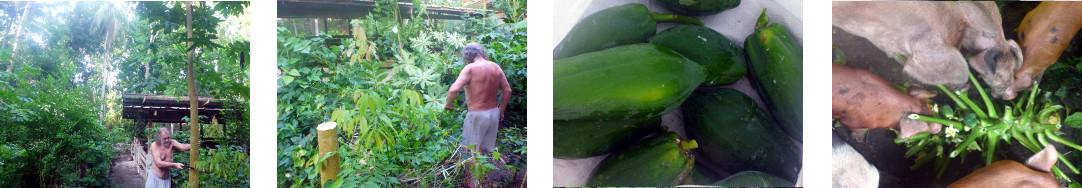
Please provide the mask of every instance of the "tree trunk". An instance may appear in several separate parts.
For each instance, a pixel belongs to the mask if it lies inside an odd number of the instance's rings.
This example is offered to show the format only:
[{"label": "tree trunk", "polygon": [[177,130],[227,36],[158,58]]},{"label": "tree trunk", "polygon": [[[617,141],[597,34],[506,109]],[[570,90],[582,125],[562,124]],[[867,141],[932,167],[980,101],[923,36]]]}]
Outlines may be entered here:
[{"label": "tree trunk", "polygon": [[[195,87],[194,56],[194,50],[189,50],[187,53],[187,69],[186,74],[188,86],[188,94],[190,101],[190,116],[189,125],[190,137],[189,141],[191,145],[189,166],[194,168],[188,168],[189,176],[188,183],[191,188],[199,188],[199,172],[197,168],[201,169],[202,167],[198,166],[199,160],[199,147],[200,143],[198,109],[198,94]],[[191,2],[186,2],[187,32],[187,38],[192,39],[192,18],[193,12]],[[189,49],[193,46],[193,42],[191,40],[187,41]]]},{"label": "tree trunk", "polygon": [[16,56],[18,47],[18,39],[21,34],[22,29],[21,28],[22,23],[25,22],[26,18],[28,17],[29,11],[30,8],[33,3],[28,1],[24,7],[24,9],[19,22],[14,24],[16,24],[16,34],[14,38],[12,38],[13,40],[14,45],[13,45],[11,58],[9,61],[9,65],[6,70],[6,72],[12,72],[13,70],[14,65],[15,61],[14,60]]},{"label": "tree trunk", "polygon": [[[145,72],[144,77],[144,81],[149,81],[150,62],[149,60],[145,62],[144,61]],[[158,33],[157,32],[153,32],[150,38],[150,45],[153,45],[155,39]],[[149,48],[147,51],[148,54],[154,55]]]}]

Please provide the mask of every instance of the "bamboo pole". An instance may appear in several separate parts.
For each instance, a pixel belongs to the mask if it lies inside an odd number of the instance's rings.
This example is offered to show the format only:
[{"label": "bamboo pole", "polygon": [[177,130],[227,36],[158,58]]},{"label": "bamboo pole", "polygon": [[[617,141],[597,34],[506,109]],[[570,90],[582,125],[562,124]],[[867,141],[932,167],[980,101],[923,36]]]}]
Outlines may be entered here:
[{"label": "bamboo pole", "polygon": [[[336,131],[337,122],[326,122],[321,124],[317,128],[318,144],[319,152],[318,159],[322,159],[322,156],[330,152],[336,151],[338,147],[338,141]],[[333,155],[320,163],[321,167],[320,173],[321,181],[321,185],[328,180],[337,179],[337,175],[340,169],[339,156],[337,155]]]},{"label": "bamboo pole", "polygon": [[[189,125],[190,127],[190,140],[191,148],[189,154],[190,155],[189,166],[195,168],[188,168],[189,174],[188,183],[191,188],[198,188],[200,183],[199,178],[199,172],[195,169],[199,161],[199,148],[200,143],[198,109],[198,94],[195,87],[194,70],[194,50],[189,50],[187,53],[187,69],[186,74],[188,86],[188,91],[190,107]],[[186,2],[187,26],[187,37],[192,39],[192,20],[193,12],[191,2]],[[187,44],[189,48],[193,46],[193,42],[189,40]]]}]

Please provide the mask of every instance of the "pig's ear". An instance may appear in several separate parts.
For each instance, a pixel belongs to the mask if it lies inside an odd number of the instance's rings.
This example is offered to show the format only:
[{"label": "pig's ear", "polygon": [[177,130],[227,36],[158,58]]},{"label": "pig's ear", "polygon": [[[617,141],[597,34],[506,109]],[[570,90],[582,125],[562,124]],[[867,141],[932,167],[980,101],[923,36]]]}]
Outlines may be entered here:
[{"label": "pig's ear", "polygon": [[1041,151],[1037,153],[1026,161],[1027,166],[1034,170],[1038,170],[1044,172],[1051,172],[1051,168],[1054,166],[1057,161],[1058,152],[1056,150],[1052,145],[1047,146]]},{"label": "pig's ear", "polygon": [[907,89],[909,95],[923,100],[924,99],[931,98],[935,96],[936,94],[923,89],[915,86],[911,86]]},{"label": "pig's ear", "polygon": [[1008,40],[1008,44],[1010,51],[1014,57],[1015,57],[1017,62],[1014,65],[1013,70],[1018,70],[1023,65],[1024,61],[1023,53],[1021,49],[1017,43],[1013,40]]}]

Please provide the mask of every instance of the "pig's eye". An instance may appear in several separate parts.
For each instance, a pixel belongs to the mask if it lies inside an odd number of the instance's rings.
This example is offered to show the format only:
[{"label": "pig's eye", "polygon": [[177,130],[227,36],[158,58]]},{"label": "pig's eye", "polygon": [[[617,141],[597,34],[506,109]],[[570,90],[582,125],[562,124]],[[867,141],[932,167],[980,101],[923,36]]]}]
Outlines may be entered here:
[{"label": "pig's eye", "polygon": [[992,49],[990,51],[986,52],[985,57],[986,64],[990,71],[993,75],[996,71],[996,67],[997,63],[1003,54],[1002,54],[1000,50]]}]

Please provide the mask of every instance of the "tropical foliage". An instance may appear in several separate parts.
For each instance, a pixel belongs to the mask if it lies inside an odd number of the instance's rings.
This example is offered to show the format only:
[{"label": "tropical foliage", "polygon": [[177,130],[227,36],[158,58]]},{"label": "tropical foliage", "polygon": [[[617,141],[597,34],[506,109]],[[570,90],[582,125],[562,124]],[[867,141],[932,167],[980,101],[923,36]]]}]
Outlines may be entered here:
[{"label": "tropical foliage", "polygon": [[[397,17],[399,8],[396,0],[378,0],[376,8],[360,19],[326,21],[326,25],[346,25],[346,29],[329,29],[318,33],[306,28],[308,19],[280,19],[278,31],[278,67],[280,72],[278,82],[278,187],[307,187],[320,185],[319,170],[327,157],[318,155],[315,126],[323,122],[336,122],[340,147],[333,153],[341,157],[339,179],[326,184],[349,187],[426,186],[443,187],[460,185],[468,163],[480,165],[477,171],[499,168],[485,159],[511,159],[515,169],[525,169],[525,119],[526,37],[524,16],[507,16],[508,9],[498,9],[481,17],[464,16],[463,20],[427,20],[424,5],[407,18]],[[491,60],[500,64],[514,89],[507,111],[508,127],[501,130],[501,144],[491,157],[476,157],[458,149],[465,109],[461,96],[455,105],[458,110],[449,112],[443,110],[448,88],[464,65],[457,51],[470,41],[486,44]],[[525,15],[525,2],[521,1],[520,7],[518,15]],[[464,3],[446,2],[450,6],[464,7]],[[509,17],[516,17],[514,22],[504,22]],[[414,0],[415,5],[426,4]]]},{"label": "tropical foliage", "polygon": [[[247,2],[194,3],[193,38],[187,38],[186,17],[182,2],[1,2],[0,8],[0,45],[0,86],[0,187],[107,187],[112,185],[109,173],[114,152],[123,150],[117,143],[130,143],[133,137],[148,137],[146,124],[121,119],[120,95],[127,93],[186,96],[187,84],[184,77],[190,74],[196,77],[200,97],[208,97],[247,100],[249,87],[248,70]],[[204,184],[228,186],[247,186],[248,105],[242,101],[225,105],[242,111],[218,120],[224,124],[219,148],[205,148],[199,151],[206,156],[197,166],[202,166]],[[185,72],[188,51],[197,53],[195,74]],[[176,157],[180,163],[189,154],[176,151]],[[173,178],[179,186],[188,178]],[[187,41],[192,41],[194,47],[187,47]],[[186,173],[186,170],[172,170],[176,173]]]}]

